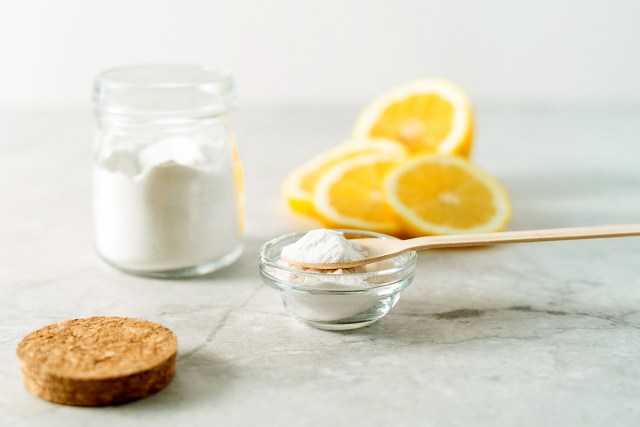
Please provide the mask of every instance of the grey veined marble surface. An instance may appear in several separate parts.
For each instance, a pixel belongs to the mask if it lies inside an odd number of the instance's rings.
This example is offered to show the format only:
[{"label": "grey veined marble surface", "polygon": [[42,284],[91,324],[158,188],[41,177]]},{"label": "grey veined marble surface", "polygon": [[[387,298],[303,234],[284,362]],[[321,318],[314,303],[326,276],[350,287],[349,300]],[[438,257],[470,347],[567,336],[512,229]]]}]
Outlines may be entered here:
[{"label": "grey veined marble surface", "polygon": [[[253,425],[354,426],[365,425],[506,426],[640,426],[640,238],[526,244],[480,249],[434,251],[421,254],[415,280],[389,315],[369,328],[341,333],[314,330],[286,316],[274,291],[261,283],[257,269],[257,250],[263,242],[284,232],[315,226],[288,213],[278,194],[281,180],[289,168],[347,137],[358,108],[299,108],[242,110],[236,125],[246,170],[247,204],[246,252],[234,266],[212,276],[190,281],[162,281],[127,276],[100,262],[93,249],[90,198],[90,175],[93,123],[89,112],[34,110],[0,113],[0,379],[0,425],[99,426]],[[479,108],[475,161],[501,179],[513,197],[514,217],[509,229],[590,225],[640,222],[640,109],[495,109]],[[14,347],[26,333],[52,322],[91,315],[116,315],[140,317],[159,322],[176,331],[180,344],[176,378],[167,389],[147,399],[118,407],[93,409],[58,406],[30,396],[22,385]]]}]

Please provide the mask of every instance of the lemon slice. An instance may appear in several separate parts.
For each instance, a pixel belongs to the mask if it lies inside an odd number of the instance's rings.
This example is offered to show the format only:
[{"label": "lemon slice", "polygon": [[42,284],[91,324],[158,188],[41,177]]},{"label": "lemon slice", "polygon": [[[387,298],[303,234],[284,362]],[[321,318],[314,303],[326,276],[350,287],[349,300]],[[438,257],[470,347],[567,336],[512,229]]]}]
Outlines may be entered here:
[{"label": "lemon slice", "polygon": [[438,235],[498,231],[505,227],[511,216],[511,208],[507,193],[498,180],[471,163],[458,157],[441,155],[422,155],[413,158],[390,172],[384,183],[384,190],[387,201],[400,219],[409,233],[413,235]]},{"label": "lemon slice", "polygon": [[443,79],[427,78],[412,81],[393,88],[378,96],[365,107],[356,121],[353,132],[354,137],[383,138],[395,139],[405,144],[412,153],[429,153],[452,154],[468,157],[471,149],[473,134],[473,115],[470,102],[464,91],[452,83]]},{"label": "lemon slice", "polygon": [[390,155],[405,155],[406,150],[403,145],[392,140],[380,139],[354,139],[339,145],[306,162],[289,173],[285,179],[283,187],[283,193],[291,209],[302,214],[314,214],[313,195],[318,179],[329,169],[341,161],[373,153],[386,153]]},{"label": "lemon slice", "polygon": [[400,234],[402,225],[397,221],[394,212],[385,199],[382,185],[388,172],[406,159],[405,155],[385,153],[365,155],[354,158],[350,158],[337,163],[325,172],[318,180],[313,200],[314,208],[319,217],[327,226],[370,230],[390,234]]}]

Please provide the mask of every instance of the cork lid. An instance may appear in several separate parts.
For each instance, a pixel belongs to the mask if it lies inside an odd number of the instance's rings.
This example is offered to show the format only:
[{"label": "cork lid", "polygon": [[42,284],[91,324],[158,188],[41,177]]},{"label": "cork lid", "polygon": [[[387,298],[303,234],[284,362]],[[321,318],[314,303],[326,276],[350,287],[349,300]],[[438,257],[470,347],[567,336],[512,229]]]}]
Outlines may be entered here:
[{"label": "cork lid", "polygon": [[[136,389],[131,398],[138,398],[155,391],[167,384],[173,375],[178,344],[176,335],[167,328],[159,324],[139,319],[116,317],[93,317],[65,321],[53,324],[28,334],[18,345],[17,352],[27,388],[35,394],[48,400],[57,401],[47,397],[51,394],[67,396],[59,403],[80,404],[92,400],[85,397],[80,403],[68,402],[68,396],[76,395],[80,389],[89,394],[104,395],[96,404],[113,404],[102,392],[101,383],[112,393],[119,379],[125,379],[117,398],[121,400],[127,400],[127,389]],[[131,379],[140,374],[140,381],[133,388]],[[154,377],[154,372],[163,378],[159,383]],[[149,393],[144,394],[147,387]]]}]

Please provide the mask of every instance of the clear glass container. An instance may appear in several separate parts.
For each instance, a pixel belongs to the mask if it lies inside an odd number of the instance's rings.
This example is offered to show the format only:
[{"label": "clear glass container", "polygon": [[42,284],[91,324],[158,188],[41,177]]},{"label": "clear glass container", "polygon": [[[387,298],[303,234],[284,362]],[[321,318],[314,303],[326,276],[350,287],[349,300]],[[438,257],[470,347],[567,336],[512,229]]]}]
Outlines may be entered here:
[{"label": "clear glass container", "polygon": [[[410,252],[385,261],[366,265],[365,271],[336,274],[305,271],[291,267],[279,259],[282,248],[300,239],[306,233],[293,233],[278,237],[264,244],[260,250],[259,259],[260,274],[263,282],[279,292],[285,309],[289,314],[312,327],[328,330],[348,330],[366,326],[380,319],[387,314],[400,298],[401,293],[413,280],[417,256],[415,252]],[[344,232],[347,238],[365,237],[394,238],[394,237],[378,233],[352,230],[338,230]]]},{"label": "clear glass container", "polygon": [[229,265],[239,257],[242,251],[242,170],[229,115],[235,109],[236,99],[233,77],[228,73],[215,68],[186,65],[150,65],[111,69],[96,77],[94,88],[94,103],[98,125],[93,171],[95,236],[97,251],[108,263],[128,273],[157,277],[176,278],[206,274]]}]

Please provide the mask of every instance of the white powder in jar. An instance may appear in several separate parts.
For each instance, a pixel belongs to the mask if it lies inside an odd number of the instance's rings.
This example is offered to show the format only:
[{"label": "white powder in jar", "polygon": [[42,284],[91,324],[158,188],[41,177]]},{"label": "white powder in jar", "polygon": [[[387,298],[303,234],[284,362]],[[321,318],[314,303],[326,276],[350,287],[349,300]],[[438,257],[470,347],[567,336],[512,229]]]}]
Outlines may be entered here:
[{"label": "white powder in jar", "polygon": [[137,271],[165,271],[192,267],[214,261],[234,251],[240,244],[240,236],[234,178],[231,159],[214,159],[197,140],[174,137],[160,140],[141,149],[114,151],[105,157],[94,170],[94,211],[97,249],[106,260],[122,268]]}]

